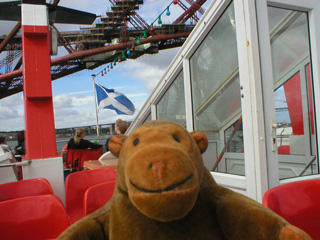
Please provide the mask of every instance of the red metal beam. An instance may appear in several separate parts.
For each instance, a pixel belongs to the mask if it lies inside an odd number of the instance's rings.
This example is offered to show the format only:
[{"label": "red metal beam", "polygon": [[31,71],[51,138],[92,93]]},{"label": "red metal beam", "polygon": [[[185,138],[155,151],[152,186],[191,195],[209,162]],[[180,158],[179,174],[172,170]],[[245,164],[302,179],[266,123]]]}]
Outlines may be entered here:
[{"label": "red metal beam", "polygon": [[[177,19],[172,23],[174,24],[178,24],[182,23],[182,19],[186,16],[185,13],[189,10],[187,9],[189,8],[180,1],[178,1],[178,5],[184,10],[184,13]],[[192,14],[191,17],[191,18],[197,22],[199,21],[199,19],[196,15]],[[192,8],[192,6],[189,7],[190,8]]]},{"label": "red metal beam", "polygon": [[13,78],[17,77],[22,76],[22,69],[18,69],[18,70],[13,71],[3,74],[0,75],[0,81],[9,81]]},{"label": "red metal beam", "polygon": [[189,18],[193,17],[195,12],[199,10],[198,9],[207,1],[205,0],[198,0],[188,8],[188,10],[183,13],[179,18],[174,21],[174,25],[176,23],[185,23]]},{"label": "red metal beam", "polygon": [[[71,60],[80,59],[90,56],[98,54],[116,50],[121,50],[125,49],[131,45],[133,41],[129,41],[131,42],[127,42],[109,46],[106,46],[98,48],[88,50],[74,53],[58,58],[54,59],[51,61],[51,65],[55,65],[59,64],[64,63]],[[185,33],[167,34],[160,34],[153,37],[152,38],[140,39],[141,44],[156,42],[162,41],[165,40],[186,37],[191,33],[189,32],[183,32]],[[0,81],[1,79],[1,74],[0,76]]]},{"label": "red metal beam", "polygon": [[7,36],[2,42],[0,45],[0,54],[4,48],[9,41],[14,37],[16,33],[20,30],[21,26],[21,22],[19,21],[16,25]]},{"label": "red metal beam", "polygon": [[[203,9],[200,5],[198,11],[199,12],[203,15],[205,11],[205,9]],[[195,2],[192,0],[185,0],[191,5],[193,5]]]},{"label": "red metal beam", "polygon": [[52,27],[56,30],[59,38],[59,41],[69,53],[71,53],[75,51],[71,45],[66,40],[57,28],[53,25]]},{"label": "red metal beam", "polygon": [[[62,57],[56,58],[51,60],[51,66],[53,66],[59,64],[65,63],[71,60],[81,59],[98,54],[116,50],[123,50],[132,45],[132,41],[129,42],[127,42],[109,46],[106,46],[98,48],[87,50],[72,53]],[[174,39],[178,38],[187,37],[191,33],[189,32],[183,32],[185,33],[167,34],[161,34],[151,37],[153,38],[140,39],[141,44],[156,42],[162,41],[170,39]],[[20,69],[0,75],[0,81],[8,81],[12,79],[13,78],[18,77],[22,75],[22,69]]]},{"label": "red metal beam", "polygon": [[[133,41],[129,41],[131,42],[120,43],[115,45],[107,46],[102,47],[88,50],[75,53],[72,53],[62,57],[53,59],[51,62],[51,65],[55,65],[67,62],[71,60],[80,59],[94,55],[98,54],[112,51],[117,50],[121,50],[125,49],[131,45]],[[170,39],[180,38],[189,36],[190,32],[183,32],[185,33],[165,34],[160,34],[151,38],[148,38],[140,39],[141,44],[156,42],[162,41]],[[0,76],[0,81],[1,79],[1,74]]]}]

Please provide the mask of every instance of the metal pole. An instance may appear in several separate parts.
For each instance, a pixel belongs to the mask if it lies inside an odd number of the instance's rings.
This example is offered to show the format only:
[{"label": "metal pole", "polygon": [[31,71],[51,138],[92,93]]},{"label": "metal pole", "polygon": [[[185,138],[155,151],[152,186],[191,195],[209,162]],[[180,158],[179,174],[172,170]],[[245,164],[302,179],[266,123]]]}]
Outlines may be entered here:
[{"label": "metal pole", "polygon": [[94,74],[92,74],[92,78],[93,82],[94,90],[95,106],[96,112],[96,122],[97,136],[98,140],[100,138],[99,133],[98,118],[98,110],[97,97],[96,90],[95,79],[96,75]]},{"label": "metal pole", "polygon": [[0,168],[5,167],[20,166],[26,166],[31,164],[33,162],[30,160],[26,160],[28,161],[16,162],[12,163],[0,164]]},{"label": "metal pole", "polygon": [[38,159],[57,158],[57,152],[55,128],[52,94],[51,75],[51,70],[50,66],[51,62],[50,51],[49,47],[50,33],[48,23],[48,10],[45,0],[29,1],[31,0],[22,0],[21,5],[22,33],[23,79],[25,127],[25,138],[26,152],[25,159]]},{"label": "metal pole", "polygon": [[235,127],[232,132],[228,140],[223,149],[219,155],[212,169],[211,170],[211,171],[215,171],[223,156],[227,149],[230,145],[232,139],[236,132],[240,127],[242,124],[242,115],[241,115],[237,122]]},{"label": "metal pole", "polygon": [[304,169],[299,175],[300,178],[311,165],[314,161],[315,159],[316,161],[316,157],[312,157],[314,158],[308,163]]}]

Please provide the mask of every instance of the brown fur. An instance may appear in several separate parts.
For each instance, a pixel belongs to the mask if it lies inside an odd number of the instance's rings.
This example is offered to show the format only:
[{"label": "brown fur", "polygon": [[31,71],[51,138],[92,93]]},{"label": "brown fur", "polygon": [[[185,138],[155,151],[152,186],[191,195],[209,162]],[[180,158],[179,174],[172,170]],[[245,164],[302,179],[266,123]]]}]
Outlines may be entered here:
[{"label": "brown fur", "polygon": [[114,155],[119,157],[118,174],[116,190],[111,200],[100,209],[80,220],[67,229],[58,239],[95,239],[126,240],[130,239],[145,240],[153,239],[160,240],[192,240],[218,240],[223,239],[236,240],[278,240],[311,239],[307,234],[291,225],[267,208],[253,200],[216,184],[209,171],[204,167],[201,154],[205,151],[208,143],[204,134],[200,132],[194,132],[190,134],[182,127],[174,123],[166,121],[151,121],[138,128],[127,137],[114,137],[110,140],[109,147]]}]

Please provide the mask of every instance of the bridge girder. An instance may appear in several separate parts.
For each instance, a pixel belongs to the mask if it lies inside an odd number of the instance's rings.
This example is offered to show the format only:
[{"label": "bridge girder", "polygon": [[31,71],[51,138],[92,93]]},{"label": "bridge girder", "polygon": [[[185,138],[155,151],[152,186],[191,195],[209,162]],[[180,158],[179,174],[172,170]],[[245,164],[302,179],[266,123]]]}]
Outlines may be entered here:
[{"label": "bridge girder", "polygon": [[[142,4],[144,0],[131,1],[135,4],[126,6],[127,10],[122,6],[126,1],[122,5],[121,1],[108,0],[114,5],[113,9],[112,16],[120,15],[126,19],[129,17],[132,21],[128,20],[121,22],[119,17],[115,22],[120,21],[119,25],[123,24],[121,28],[107,28],[103,25],[103,27],[96,25],[90,28],[83,28],[79,31],[69,32],[60,32],[56,29],[58,36],[58,46],[64,46],[69,53],[65,56],[51,60],[51,74],[52,80],[58,79],[85,69],[93,69],[102,65],[110,63],[117,59],[121,53],[123,51],[132,44],[132,40],[142,35],[144,29],[147,29],[149,37],[145,39],[141,39],[141,45],[136,49],[126,58],[135,59],[145,54],[155,54],[162,50],[178,47],[182,45],[194,26],[184,24],[189,18],[198,19],[195,15],[196,10],[203,13],[201,6],[206,0],[198,0],[195,2],[192,0],[186,0],[191,6],[185,9],[185,12],[177,19],[175,24],[158,26],[151,32],[150,27],[135,11],[138,5]],[[13,71],[4,74],[0,74],[0,99],[23,91],[23,80],[22,75],[21,62],[18,61]],[[21,25],[19,22],[8,36],[0,38],[0,50],[15,51],[15,56],[20,57],[21,47],[21,35],[19,31]],[[130,28],[126,27],[126,22],[133,22],[137,25]],[[116,39],[121,42],[117,44],[111,44]],[[152,43],[152,45],[145,47],[145,43]],[[54,5],[58,4],[60,0],[55,0]],[[123,33],[123,26],[125,26],[126,33]],[[179,22],[183,22],[183,24],[176,24]]]},{"label": "bridge girder", "polygon": [[[132,41],[128,42],[113,45],[71,53],[65,56],[57,58],[51,60],[51,73],[52,81],[79,71],[86,69],[93,69],[97,67],[115,61],[122,52],[132,45]],[[182,45],[190,33],[190,32],[171,34],[162,34],[149,38],[141,39],[140,49],[136,47],[137,50],[133,51],[128,57],[129,58],[135,59],[145,54],[154,54],[161,50],[177,47]],[[0,99],[4,98],[23,91],[23,87],[22,68],[14,71],[0,75]],[[101,57],[104,53],[112,53],[112,54]],[[148,44],[153,44],[146,47],[144,47]],[[153,50],[149,48],[153,48]]]}]

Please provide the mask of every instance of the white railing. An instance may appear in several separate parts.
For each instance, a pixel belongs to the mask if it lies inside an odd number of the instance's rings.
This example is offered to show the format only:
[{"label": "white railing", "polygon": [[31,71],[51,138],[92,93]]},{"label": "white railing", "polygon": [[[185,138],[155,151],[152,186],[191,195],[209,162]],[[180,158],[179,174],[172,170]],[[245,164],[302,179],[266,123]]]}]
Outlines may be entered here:
[{"label": "white railing", "polygon": [[27,160],[27,161],[18,162],[10,163],[0,164],[0,168],[7,167],[9,167],[18,166],[16,167],[21,166],[26,166],[31,164],[32,162],[31,160]]}]

